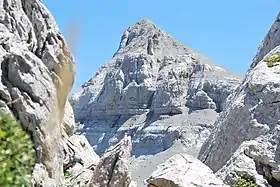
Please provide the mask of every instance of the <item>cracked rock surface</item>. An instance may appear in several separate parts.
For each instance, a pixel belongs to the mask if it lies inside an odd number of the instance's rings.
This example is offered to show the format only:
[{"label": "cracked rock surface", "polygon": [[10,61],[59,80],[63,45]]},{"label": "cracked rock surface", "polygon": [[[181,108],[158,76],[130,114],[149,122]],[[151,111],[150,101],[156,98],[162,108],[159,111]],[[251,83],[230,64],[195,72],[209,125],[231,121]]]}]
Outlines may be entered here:
[{"label": "cracked rock surface", "polygon": [[40,0],[0,0],[0,64],[1,68],[0,73],[0,98],[1,106],[10,111],[18,118],[22,125],[31,135],[36,150],[37,162],[36,170],[43,169],[44,171],[38,172],[34,172],[37,182],[43,180],[41,176],[45,176],[49,181],[54,180],[54,185],[58,185],[62,180],[63,157],[61,140],[62,136],[61,125],[64,115],[64,110],[67,99],[68,92],[71,90],[75,75],[75,68],[73,59],[59,30],[53,17]]},{"label": "cracked rock surface", "polygon": [[202,162],[195,158],[186,154],[176,154],[165,162],[159,165],[149,178],[147,180],[148,183],[147,187],[202,187],[200,186],[207,187],[227,187],[227,185],[224,185],[222,181],[215,176],[211,169],[204,165]]},{"label": "cracked rock surface", "polygon": [[104,154],[101,158],[95,169],[93,173],[93,175],[89,183],[89,187],[129,187],[131,182],[131,175],[129,172],[129,160],[131,152],[132,145],[131,144],[131,139],[129,136],[125,136],[119,143],[114,146],[110,147]]},{"label": "cracked rock surface", "polygon": [[280,83],[280,66],[268,67],[267,63],[265,59],[269,56],[280,52],[280,35],[279,31],[280,25],[280,13],[276,19],[269,32],[263,41],[243,82],[229,97],[226,108],[220,115],[217,120],[213,131],[202,147],[199,154],[199,159],[212,169],[226,182],[230,184],[235,179],[243,173],[247,173],[253,177],[259,186],[280,186],[279,163],[279,123],[280,115],[279,111],[280,101],[279,95],[280,91],[279,87]]}]

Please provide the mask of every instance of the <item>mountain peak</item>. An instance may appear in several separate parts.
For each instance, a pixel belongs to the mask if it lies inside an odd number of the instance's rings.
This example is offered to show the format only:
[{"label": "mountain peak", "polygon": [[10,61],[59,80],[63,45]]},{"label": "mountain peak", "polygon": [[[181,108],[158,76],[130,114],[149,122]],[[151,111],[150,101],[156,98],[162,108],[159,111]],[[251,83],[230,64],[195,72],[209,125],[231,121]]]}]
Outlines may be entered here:
[{"label": "mountain peak", "polygon": [[143,27],[152,26],[156,28],[157,27],[151,20],[147,19],[142,19],[136,22],[136,23],[131,26],[132,27],[138,25],[142,26]]},{"label": "mountain peak", "polygon": [[160,59],[165,56],[188,55],[196,54],[196,52],[176,40],[166,32],[162,29],[157,26],[151,20],[143,19],[138,21],[134,24],[130,26],[124,31],[117,51],[113,57],[118,56],[123,56],[127,54],[134,54],[138,53],[147,54],[151,56],[155,59]]},{"label": "mountain peak", "polygon": [[121,38],[118,50],[116,52],[112,57],[121,58],[126,55],[131,54],[145,54],[149,56],[156,61],[162,59],[166,56],[191,56],[195,58],[200,61],[204,64],[216,65],[212,60],[206,57],[187,46],[178,41],[150,20],[148,19],[143,19],[138,21],[134,24],[125,29]]},{"label": "mountain peak", "polygon": [[124,31],[122,37],[121,35],[121,40],[117,51],[114,56],[118,55],[119,54],[123,54],[129,52],[146,53],[151,53],[147,51],[148,46],[151,47],[151,40],[156,38],[158,34],[158,33],[162,32],[151,20],[145,19],[143,19],[138,21],[134,24],[130,26]]}]

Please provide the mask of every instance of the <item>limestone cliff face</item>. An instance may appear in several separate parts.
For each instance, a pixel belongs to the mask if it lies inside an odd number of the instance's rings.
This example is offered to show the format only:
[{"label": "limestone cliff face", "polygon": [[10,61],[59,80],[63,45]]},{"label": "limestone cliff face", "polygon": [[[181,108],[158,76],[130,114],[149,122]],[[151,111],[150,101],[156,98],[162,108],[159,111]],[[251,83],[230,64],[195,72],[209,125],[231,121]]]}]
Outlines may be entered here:
[{"label": "limestone cliff face", "polygon": [[[70,101],[73,107],[76,119],[81,125],[79,130],[85,133],[91,144],[99,154],[111,145],[118,142],[125,132],[132,136],[133,149],[132,155],[154,154],[169,148],[176,139],[184,139],[185,144],[189,147],[200,145],[207,136],[210,130],[218,112],[222,111],[227,97],[235,88],[240,81],[241,76],[232,73],[228,70],[217,65],[209,59],[182,44],[148,20],[141,20],[125,30],[118,49],[111,60],[103,65],[99,70],[88,82],[84,83],[78,91],[72,95]],[[202,135],[198,135],[197,130]]]},{"label": "limestone cliff face", "polygon": [[75,68],[73,59],[59,30],[53,17],[40,0],[0,0],[0,60],[1,66],[0,77],[1,81],[0,86],[0,101],[2,106],[11,111],[20,121],[25,129],[29,132],[32,137],[36,151],[38,164],[43,164],[49,175],[57,184],[61,179],[63,161],[61,134],[61,124],[64,114],[64,109],[68,93],[71,90],[75,75]]},{"label": "limestone cliff face", "polygon": [[280,79],[279,75],[280,67],[279,65],[271,67],[268,66],[266,58],[274,54],[280,54],[280,21],[280,13],[276,19],[272,27],[263,41],[253,62],[242,83],[229,97],[225,110],[221,114],[215,124],[215,128],[207,140],[202,147],[199,154],[199,159],[201,160],[212,169],[226,182],[230,184],[239,176],[246,173],[252,176],[256,181],[259,186],[280,186],[279,153],[279,121],[280,117],[279,108],[279,95],[280,91],[279,89]]}]

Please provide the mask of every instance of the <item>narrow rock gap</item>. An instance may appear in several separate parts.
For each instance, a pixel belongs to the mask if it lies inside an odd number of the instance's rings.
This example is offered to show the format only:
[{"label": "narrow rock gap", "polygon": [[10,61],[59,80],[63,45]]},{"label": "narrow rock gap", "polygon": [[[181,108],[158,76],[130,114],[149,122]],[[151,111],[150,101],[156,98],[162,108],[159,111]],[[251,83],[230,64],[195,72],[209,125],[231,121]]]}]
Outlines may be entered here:
[{"label": "narrow rock gap", "polygon": [[110,169],[108,177],[109,179],[107,184],[106,187],[109,187],[110,185],[110,183],[112,179],[113,173],[117,164],[117,163],[119,160],[119,155],[120,154],[116,155],[116,157],[113,163],[112,162],[112,167],[110,167]]},{"label": "narrow rock gap", "polygon": [[279,187],[280,185],[280,181],[277,181],[272,175],[272,168],[256,161],[257,160],[254,160],[255,164],[256,170],[258,173],[259,174],[263,176],[271,186],[272,187]]}]

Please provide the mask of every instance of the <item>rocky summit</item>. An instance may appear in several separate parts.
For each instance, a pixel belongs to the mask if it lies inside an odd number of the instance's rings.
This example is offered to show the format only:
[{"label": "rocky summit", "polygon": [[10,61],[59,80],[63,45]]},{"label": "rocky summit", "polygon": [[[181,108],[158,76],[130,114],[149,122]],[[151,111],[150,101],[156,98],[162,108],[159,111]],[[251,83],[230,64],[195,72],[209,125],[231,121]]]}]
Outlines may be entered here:
[{"label": "rocky summit", "polygon": [[132,156],[136,159],[132,159],[132,164],[134,180],[141,183],[151,172],[151,167],[142,167],[153,161],[155,165],[166,160],[168,156],[184,151],[196,156],[202,144],[208,136],[219,113],[224,110],[228,95],[232,93],[242,80],[242,75],[235,74],[228,70],[216,64],[209,59],[177,41],[149,20],[141,20],[126,29],[123,34],[118,49],[111,60],[103,65],[89,81],[83,84],[79,90],[72,95],[70,101],[73,107],[76,121],[79,125],[78,131],[86,136],[96,153],[101,154],[109,147],[117,143],[125,134],[132,137]]},{"label": "rocky summit", "polygon": [[[149,20],[141,20],[124,30],[117,52],[112,55],[112,59],[103,65],[90,80],[82,85],[79,90],[69,97],[75,77],[75,61],[53,17],[41,0],[0,0],[0,131],[0,187],[20,187],[24,186],[39,187],[163,187],[280,187],[279,151],[280,127],[279,96],[280,74],[280,13],[259,48],[245,76],[237,74],[215,63],[208,58],[179,42]],[[28,176],[19,176],[30,169]],[[3,117],[4,112],[12,118]]]}]

